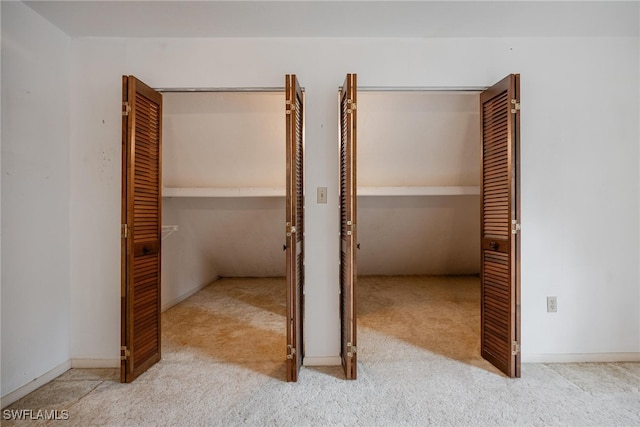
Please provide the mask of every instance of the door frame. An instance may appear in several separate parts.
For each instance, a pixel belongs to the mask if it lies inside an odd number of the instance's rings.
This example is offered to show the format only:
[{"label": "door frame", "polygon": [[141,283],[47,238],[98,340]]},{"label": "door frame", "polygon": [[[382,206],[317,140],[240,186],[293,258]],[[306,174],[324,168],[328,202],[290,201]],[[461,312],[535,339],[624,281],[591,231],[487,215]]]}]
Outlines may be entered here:
[{"label": "door frame", "polygon": [[[357,92],[450,92],[454,93],[463,92],[470,92],[476,94],[478,98],[478,104],[479,124],[482,125],[482,108],[480,101],[483,92],[489,90],[492,86],[445,86],[403,87],[399,86],[393,87],[361,86],[357,88]],[[514,333],[517,344],[517,350],[514,355],[515,359],[513,372],[504,374],[511,377],[520,377],[520,356],[521,330],[520,321],[521,313],[520,309],[521,305],[520,274],[521,269],[520,254],[520,233],[518,232],[514,240],[515,250],[518,255],[513,267],[516,282],[514,299],[515,331]],[[515,213],[519,226],[521,215],[519,199],[521,198],[520,193],[520,175],[519,171],[520,167],[520,130],[520,114],[516,114],[514,119],[518,130],[518,135],[516,143],[518,152],[516,160],[518,172],[514,180],[518,199],[517,205],[515,209]],[[482,158],[480,158],[480,189],[482,192]],[[519,112],[520,96],[519,89],[517,95],[518,110]],[[478,339],[482,341],[482,319],[481,322],[481,330]],[[474,142],[482,144],[482,132],[479,133],[480,141]],[[479,203],[482,203],[482,195],[480,192],[479,197]],[[477,230],[481,233],[482,229],[482,222]],[[482,281],[482,270],[480,273],[480,281]],[[480,252],[482,249],[482,240],[480,243]],[[480,308],[482,311],[482,301],[480,301]],[[482,157],[482,146],[479,153]],[[519,86],[519,75],[516,75],[518,79]],[[512,75],[510,73],[505,79]]]},{"label": "door frame", "polygon": [[[166,93],[200,93],[204,92],[213,93],[283,93],[286,100],[286,91],[284,86],[265,87],[163,87],[155,88],[148,85],[148,88],[161,94]],[[123,296],[121,299],[121,323],[120,327],[122,347],[124,347],[126,338],[125,329],[129,327],[128,316],[126,316],[125,292],[126,286],[125,282],[127,275],[127,256],[125,253],[127,242],[123,237],[121,244],[121,291]],[[124,192],[127,186],[127,173],[125,152],[123,151],[122,178],[121,184]],[[122,136],[124,142],[130,131],[127,124],[128,119],[123,113]],[[122,224],[126,224],[126,202],[121,207]],[[162,176],[160,176],[160,184],[159,189],[160,205],[162,205]],[[121,370],[121,382],[131,382],[134,378],[127,380],[124,375],[123,367]],[[304,341],[303,328],[301,327],[300,332],[301,341],[300,346],[302,348]],[[128,99],[128,95],[123,88],[123,99]],[[303,126],[302,134],[304,147],[305,130]],[[160,149],[160,161],[162,161],[162,146]],[[305,95],[305,90],[302,86],[303,99]],[[304,324],[304,317],[301,318],[301,326]],[[303,165],[305,160],[303,149]],[[160,231],[162,228],[162,224],[160,220]],[[160,285],[160,293],[162,289],[162,282]],[[123,150],[127,148],[123,144]],[[160,259],[160,271],[162,263]],[[121,365],[124,366],[124,359]],[[160,128],[162,132],[162,122]],[[160,315],[163,313],[160,309]],[[157,359],[160,360],[159,354]],[[163,113],[161,112],[161,120]]]}]

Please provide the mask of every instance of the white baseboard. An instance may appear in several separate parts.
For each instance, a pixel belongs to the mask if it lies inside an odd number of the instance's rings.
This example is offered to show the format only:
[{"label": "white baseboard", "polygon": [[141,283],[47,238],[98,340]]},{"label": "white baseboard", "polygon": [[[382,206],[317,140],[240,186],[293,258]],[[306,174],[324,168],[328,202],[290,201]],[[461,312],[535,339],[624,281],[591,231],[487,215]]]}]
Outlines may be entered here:
[{"label": "white baseboard", "polygon": [[120,360],[116,358],[110,359],[94,359],[76,358],[71,360],[71,368],[97,369],[98,368],[119,368],[121,364]]},{"label": "white baseboard", "polygon": [[628,352],[624,353],[580,353],[558,354],[522,354],[522,363],[570,363],[593,362],[640,362],[640,352]]},{"label": "white baseboard", "polygon": [[66,372],[71,368],[71,361],[68,360],[19,388],[1,397],[0,406],[3,408],[15,402],[44,385]]},{"label": "white baseboard", "polygon": [[187,299],[196,293],[203,289],[209,285],[218,278],[201,285],[179,296],[168,302],[162,302],[161,307],[161,312],[165,312],[172,307]]},{"label": "white baseboard", "polygon": [[340,356],[330,356],[326,357],[304,357],[303,361],[303,365],[308,366],[340,366],[342,362]]}]

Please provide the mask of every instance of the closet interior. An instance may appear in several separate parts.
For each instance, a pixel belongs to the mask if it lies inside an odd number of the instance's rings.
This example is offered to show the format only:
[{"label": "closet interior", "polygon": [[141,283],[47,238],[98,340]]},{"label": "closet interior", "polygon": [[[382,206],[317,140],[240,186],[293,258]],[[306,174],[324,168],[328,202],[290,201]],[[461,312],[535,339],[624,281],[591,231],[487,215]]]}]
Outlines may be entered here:
[{"label": "closet interior", "polygon": [[[163,207],[162,298],[163,311],[188,298],[184,303],[164,315],[167,322],[185,323],[180,329],[175,324],[164,326],[165,345],[187,345],[209,353],[212,359],[241,363],[268,363],[280,365],[284,362],[286,293],[284,245],[286,152],[285,137],[285,92],[281,90],[218,90],[214,91],[180,92],[164,91],[163,96],[162,203]],[[284,379],[284,371],[277,375]]]},{"label": "closet interior", "polygon": [[204,92],[163,92],[163,228],[162,291],[163,309],[168,308],[193,291],[220,277],[285,277],[285,265],[282,251],[285,216],[285,124],[284,115],[285,95],[283,91],[210,91]]},{"label": "closet interior", "polygon": [[[427,357],[432,353],[473,364],[480,363],[480,187],[481,167],[480,146],[480,90],[358,90],[357,178],[358,228],[357,272],[359,357],[371,360],[385,356],[394,347],[399,357]],[[421,350],[415,354],[405,346]]]},{"label": "closet interior", "polygon": [[358,275],[477,275],[480,271],[479,251],[480,247],[480,136],[479,91],[374,91],[360,90],[358,94],[358,240],[360,247],[358,254]]}]

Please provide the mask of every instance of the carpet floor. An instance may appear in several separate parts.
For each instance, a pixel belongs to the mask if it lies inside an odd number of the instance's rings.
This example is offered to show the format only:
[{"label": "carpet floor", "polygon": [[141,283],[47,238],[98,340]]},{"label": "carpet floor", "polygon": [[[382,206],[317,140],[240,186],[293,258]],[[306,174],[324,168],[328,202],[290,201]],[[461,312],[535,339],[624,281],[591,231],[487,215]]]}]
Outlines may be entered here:
[{"label": "carpet floor", "polygon": [[[297,383],[285,383],[285,286],[283,279],[220,279],[162,315],[163,359],[131,384],[120,384],[117,369],[73,369],[3,410],[2,425],[125,426],[263,426],[267,425],[308,426],[345,425],[365,426],[486,425],[640,426],[640,363],[523,364],[521,379],[508,379],[479,356],[479,285],[477,277],[362,277],[358,286],[358,380],[346,381],[340,367],[303,367]],[[6,421],[7,410],[68,410],[68,420],[53,421]]]}]

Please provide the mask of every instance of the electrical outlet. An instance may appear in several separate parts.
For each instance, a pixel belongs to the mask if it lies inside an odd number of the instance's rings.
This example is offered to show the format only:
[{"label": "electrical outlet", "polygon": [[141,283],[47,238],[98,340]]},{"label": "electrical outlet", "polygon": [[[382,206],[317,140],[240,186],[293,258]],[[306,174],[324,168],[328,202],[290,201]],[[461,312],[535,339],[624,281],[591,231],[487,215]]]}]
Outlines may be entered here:
[{"label": "electrical outlet", "polygon": [[557,297],[555,296],[548,296],[547,299],[547,312],[557,312]]},{"label": "electrical outlet", "polygon": [[326,204],[327,202],[327,187],[318,187],[317,190],[317,203],[320,204]]}]

